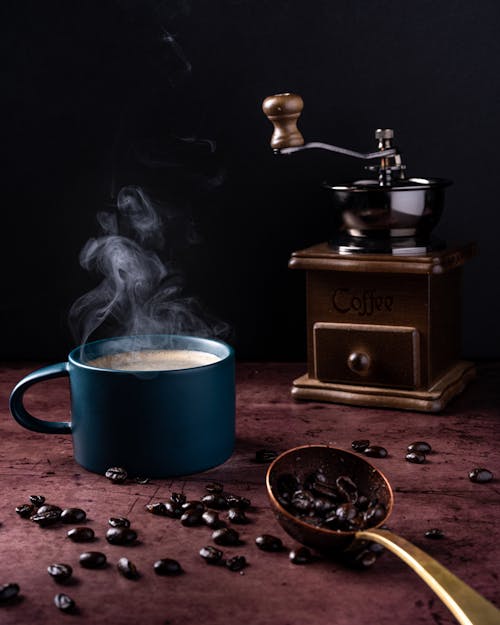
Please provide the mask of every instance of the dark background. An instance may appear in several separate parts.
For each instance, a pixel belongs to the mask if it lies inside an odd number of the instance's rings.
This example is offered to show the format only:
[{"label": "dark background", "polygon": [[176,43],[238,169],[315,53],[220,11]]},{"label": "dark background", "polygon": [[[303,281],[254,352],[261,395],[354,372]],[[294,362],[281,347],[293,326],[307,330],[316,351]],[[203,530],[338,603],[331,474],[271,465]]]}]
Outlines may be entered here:
[{"label": "dark background", "polygon": [[[263,97],[284,91],[300,92],[306,103],[300,126],[307,140],[320,140],[363,151],[374,149],[373,132],[376,127],[394,127],[411,175],[444,177],[454,180],[437,233],[449,242],[477,240],[480,255],[464,267],[463,355],[470,358],[492,358],[500,355],[499,236],[500,213],[498,197],[500,6],[497,0],[468,1],[310,0],[303,2],[232,0],[106,0],[30,2],[3,2],[3,155],[1,359],[61,359],[74,344],[66,319],[72,302],[100,281],[80,268],[77,255],[87,240],[99,234],[96,214],[105,208],[122,185],[140,185],[168,208],[163,256],[174,261],[184,274],[186,293],[198,296],[208,312],[230,324],[239,359],[305,359],[304,275],[287,269],[290,252],[329,239],[333,219],[319,184],[326,178],[338,182],[360,176],[361,163],[327,153],[308,152],[287,158],[275,158],[268,146],[272,128],[260,110]],[[217,142],[213,153],[203,139]]]}]

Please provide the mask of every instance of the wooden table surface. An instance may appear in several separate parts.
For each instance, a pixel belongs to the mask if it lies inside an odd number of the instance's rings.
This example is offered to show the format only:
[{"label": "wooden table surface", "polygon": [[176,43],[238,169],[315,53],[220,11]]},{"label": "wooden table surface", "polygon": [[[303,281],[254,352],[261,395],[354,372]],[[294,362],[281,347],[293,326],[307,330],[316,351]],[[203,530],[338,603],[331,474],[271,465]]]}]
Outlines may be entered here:
[{"label": "wooden table surface", "polygon": [[[412,571],[390,553],[385,553],[372,568],[360,571],[323,557],[305,566],[290,563],[287,551],[266,554],[255,547],[255,536],[269,532],[281,538],[288,549],[298,545],[277,525],[269,506],[264,484],[266,465],[255,462],[255,451],[264,448],[280,451],[306,443],[328,443],[348,450],[353,439],[365,438],[388,449],[388,457],[371,461],[385,473],[395,490],[395,507],[388,524],[391,529],[421,547],[492,602],[500,605],[500,485],[500,366],[494,363],[478,367],[478,378],[439,415],[316,403],[296,403],[289,396],[291,381],[306,370],[301,364],[238,364],[237,375],[237,442],[233,456],[223,465],[201,474],[179,479],[152,480],[146,484],[111,484],[105,477],[87,472],[73,461],[70,436],[36,434],[23,429],[11,419],[6,401],[14,384],[37,364],[3,365],[0,369],[1,404],[0,409],[0,583],[17,582],[21,589],[20,601],[0,606],[0,624],[81,622],[94,625],[157,624],[171,625],[245,623],[256,625],[349,625],[393,623],[443,625],[456,622],[445,607]],[[201,547],[212,543],[208,527],[187,528],[175,520],[149,514],[143,507],[148,503],[167,500],[173,490],[194,499],[205,493],[205,483],[215,480],[223,482],[227,490],[252,499],[251,523],[241,527],[242,546],[222,548],[227,556],[244,554],[249,564],[242,574],[206,564],[197,553]],[[43,529],[15,514],[15,507],[28,501],[31,494],[44,494],[48,503],[84,508],[97,537],[92,544],[75,544],[66,538],[67,526],[59,525]],[[66,380],[52,380],[28,390],[26,405],[37,416],[59,420],[67,419],[69,396]],[[136,546],[120,547],[108,544],[104,536],[110,516],[127,516],[140,537]],[[434,449],[423,466],[404,461],[406,445],[416,440],[427,440]],[[186,573],[176,578],[158,577],[152,569],[153,561],[168,557],[179,560]],[[78,565],[78,554],[91,549],[106,553],[109,565],[101,570],[84,570]],[[66,562],[74,568],[72,584],[58,586],[45,571],[51,562]],[[120,576],[114,565],[123,554],[134,561],[142,575],[132,582]],[[52,603],[56,592],[65,592],[75,599],[79,611],[73,615],[61,613]],[[469,469],[487,466],[497,477],[488,484],[473,484],[468,478]],[[433,541],[423,535],[429,528],[441,528],[445,537]]]}]

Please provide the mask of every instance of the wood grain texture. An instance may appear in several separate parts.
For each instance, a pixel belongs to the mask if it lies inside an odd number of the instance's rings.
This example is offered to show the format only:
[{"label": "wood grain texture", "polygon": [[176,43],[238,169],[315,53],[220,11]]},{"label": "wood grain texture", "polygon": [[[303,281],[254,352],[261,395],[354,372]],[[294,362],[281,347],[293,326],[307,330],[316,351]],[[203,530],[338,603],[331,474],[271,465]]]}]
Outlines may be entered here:
[{"label": "wood grain texture", "polygon": [[[500,364],[481,365],[477,379],[439,415],[291,400],[290,383],[306,369],[304,363],[239,364],[237,375],[237,444],[232,458],[223,465],[205,473],[174,480],[154,480],[142,485],[132,482],[117,486],[79,467],[73,460],[71,438],[30,433],[18,426],[8,414],[7,397],[14,384],[37,364],[0,367],[0,485],[0,548],[2,568],[0,583],[16,582],[21,586],[22,600],[14,605],[0,606],[1,625],[65,623],[75,617],[60,614],[52,603],[56,592],[67,592],[79,605],[78,623],[97,625],[226,623],[344,625],[390,622],[437,625],[451,625],[454,621],[446,609],[427,587],[395,557],[387,553],[371,569],[360,572],[323,558],[303,567],[291,564],[286,553],[263,553],[253,545],[256,535],[266,532],[281,537],[288,549],[296,545],[275,522],[263,484],[267,465],[255,463],[255,450],[266,448],[281,451],[305,443],[328,443],[349,450],[352,439],[367,438],[388,448],[388,458],[370,460],[386,474],[395,492],[395,509],[389,520],[389,528],[421,547],[491,601],[500,606],[498,506],[500,502]],[[198,555],[199,548],[212,542],[207,527],[186,528],[177,521],[145,513],[144,504],[167,499],[172,491],[183,491],[192,499],[203,493],[207,481],[222,480],[227,490],[251,498],[253,506],[248,515],[252,522],[240,529],[244,545],[224,548],[225,555],[244,554],[250,564],[243,575],[205,564]],[[110,565],[102,570],[83,570],[77,564],[78,554],[89,548],[67,540],[65,526],[42,529],[19,517],[13,509],[33,494],[43,494],[51,504],[83,507],[97,536],[90,549],[106,552]],[[29,390],[26,406],[40,417],[61,420],[67,418],[69,393],[64,380],[54,380]],[[109,546],[104,538],[109,516],[127,516],[140,537],[135,547]],[[74,567],[75,584],[58,587],[45,571],[48,564],[57,561],[66,562]],[[415,466],[404,461],[406,445],[416,440],[426,440],[434,447],[425,464]],[[152,570],[154,560],[172,556],[181,563],[186,573],[176,578],[159,578]],[[130,557],[142,574],[138,581],[126,580],[115,571],[116,563],[121,556]],[[487,466],[497,476],[489,484],[472,484],[467,473],[476,466]],[[425,530],[439,526],[445,538],[433,541],[424,537]]]}]

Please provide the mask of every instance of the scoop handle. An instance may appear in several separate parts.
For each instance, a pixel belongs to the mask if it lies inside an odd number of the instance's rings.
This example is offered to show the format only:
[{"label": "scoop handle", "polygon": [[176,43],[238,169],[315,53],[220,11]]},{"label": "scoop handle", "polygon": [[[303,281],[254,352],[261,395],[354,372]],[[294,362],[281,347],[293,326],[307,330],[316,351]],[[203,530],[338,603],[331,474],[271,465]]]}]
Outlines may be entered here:
[{"label": "scoop handle", "polygon": [[374,528],[356,532],[356,538],[373,541],[382,545],[391,551],[405,562],[437,595],[443,602],[461,625],[498,625],[500,621],[500,611],[492,604],[425,552],[403,538],[387,530]]}]

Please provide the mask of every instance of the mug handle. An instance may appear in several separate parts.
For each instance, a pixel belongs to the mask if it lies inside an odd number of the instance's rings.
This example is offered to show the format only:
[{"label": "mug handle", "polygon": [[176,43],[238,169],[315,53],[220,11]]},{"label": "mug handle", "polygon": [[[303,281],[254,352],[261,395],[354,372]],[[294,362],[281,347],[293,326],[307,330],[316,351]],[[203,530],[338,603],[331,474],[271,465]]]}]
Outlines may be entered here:
[{"label": "mug handle", "polygon": [[34,384],[42,381],[54,378],[68,376],[69,372],[69,363],[65,362],[47,366],[37,370],[29,374],[18,383],[12,392],[10,398],[10,411],[15,420],[22,426],[30,430],[41,433],[64,434],[71,433],[71,422],[53,422],[47,421],[37,418],[32,415],[25,409],[23,401],[25,392]]}]

